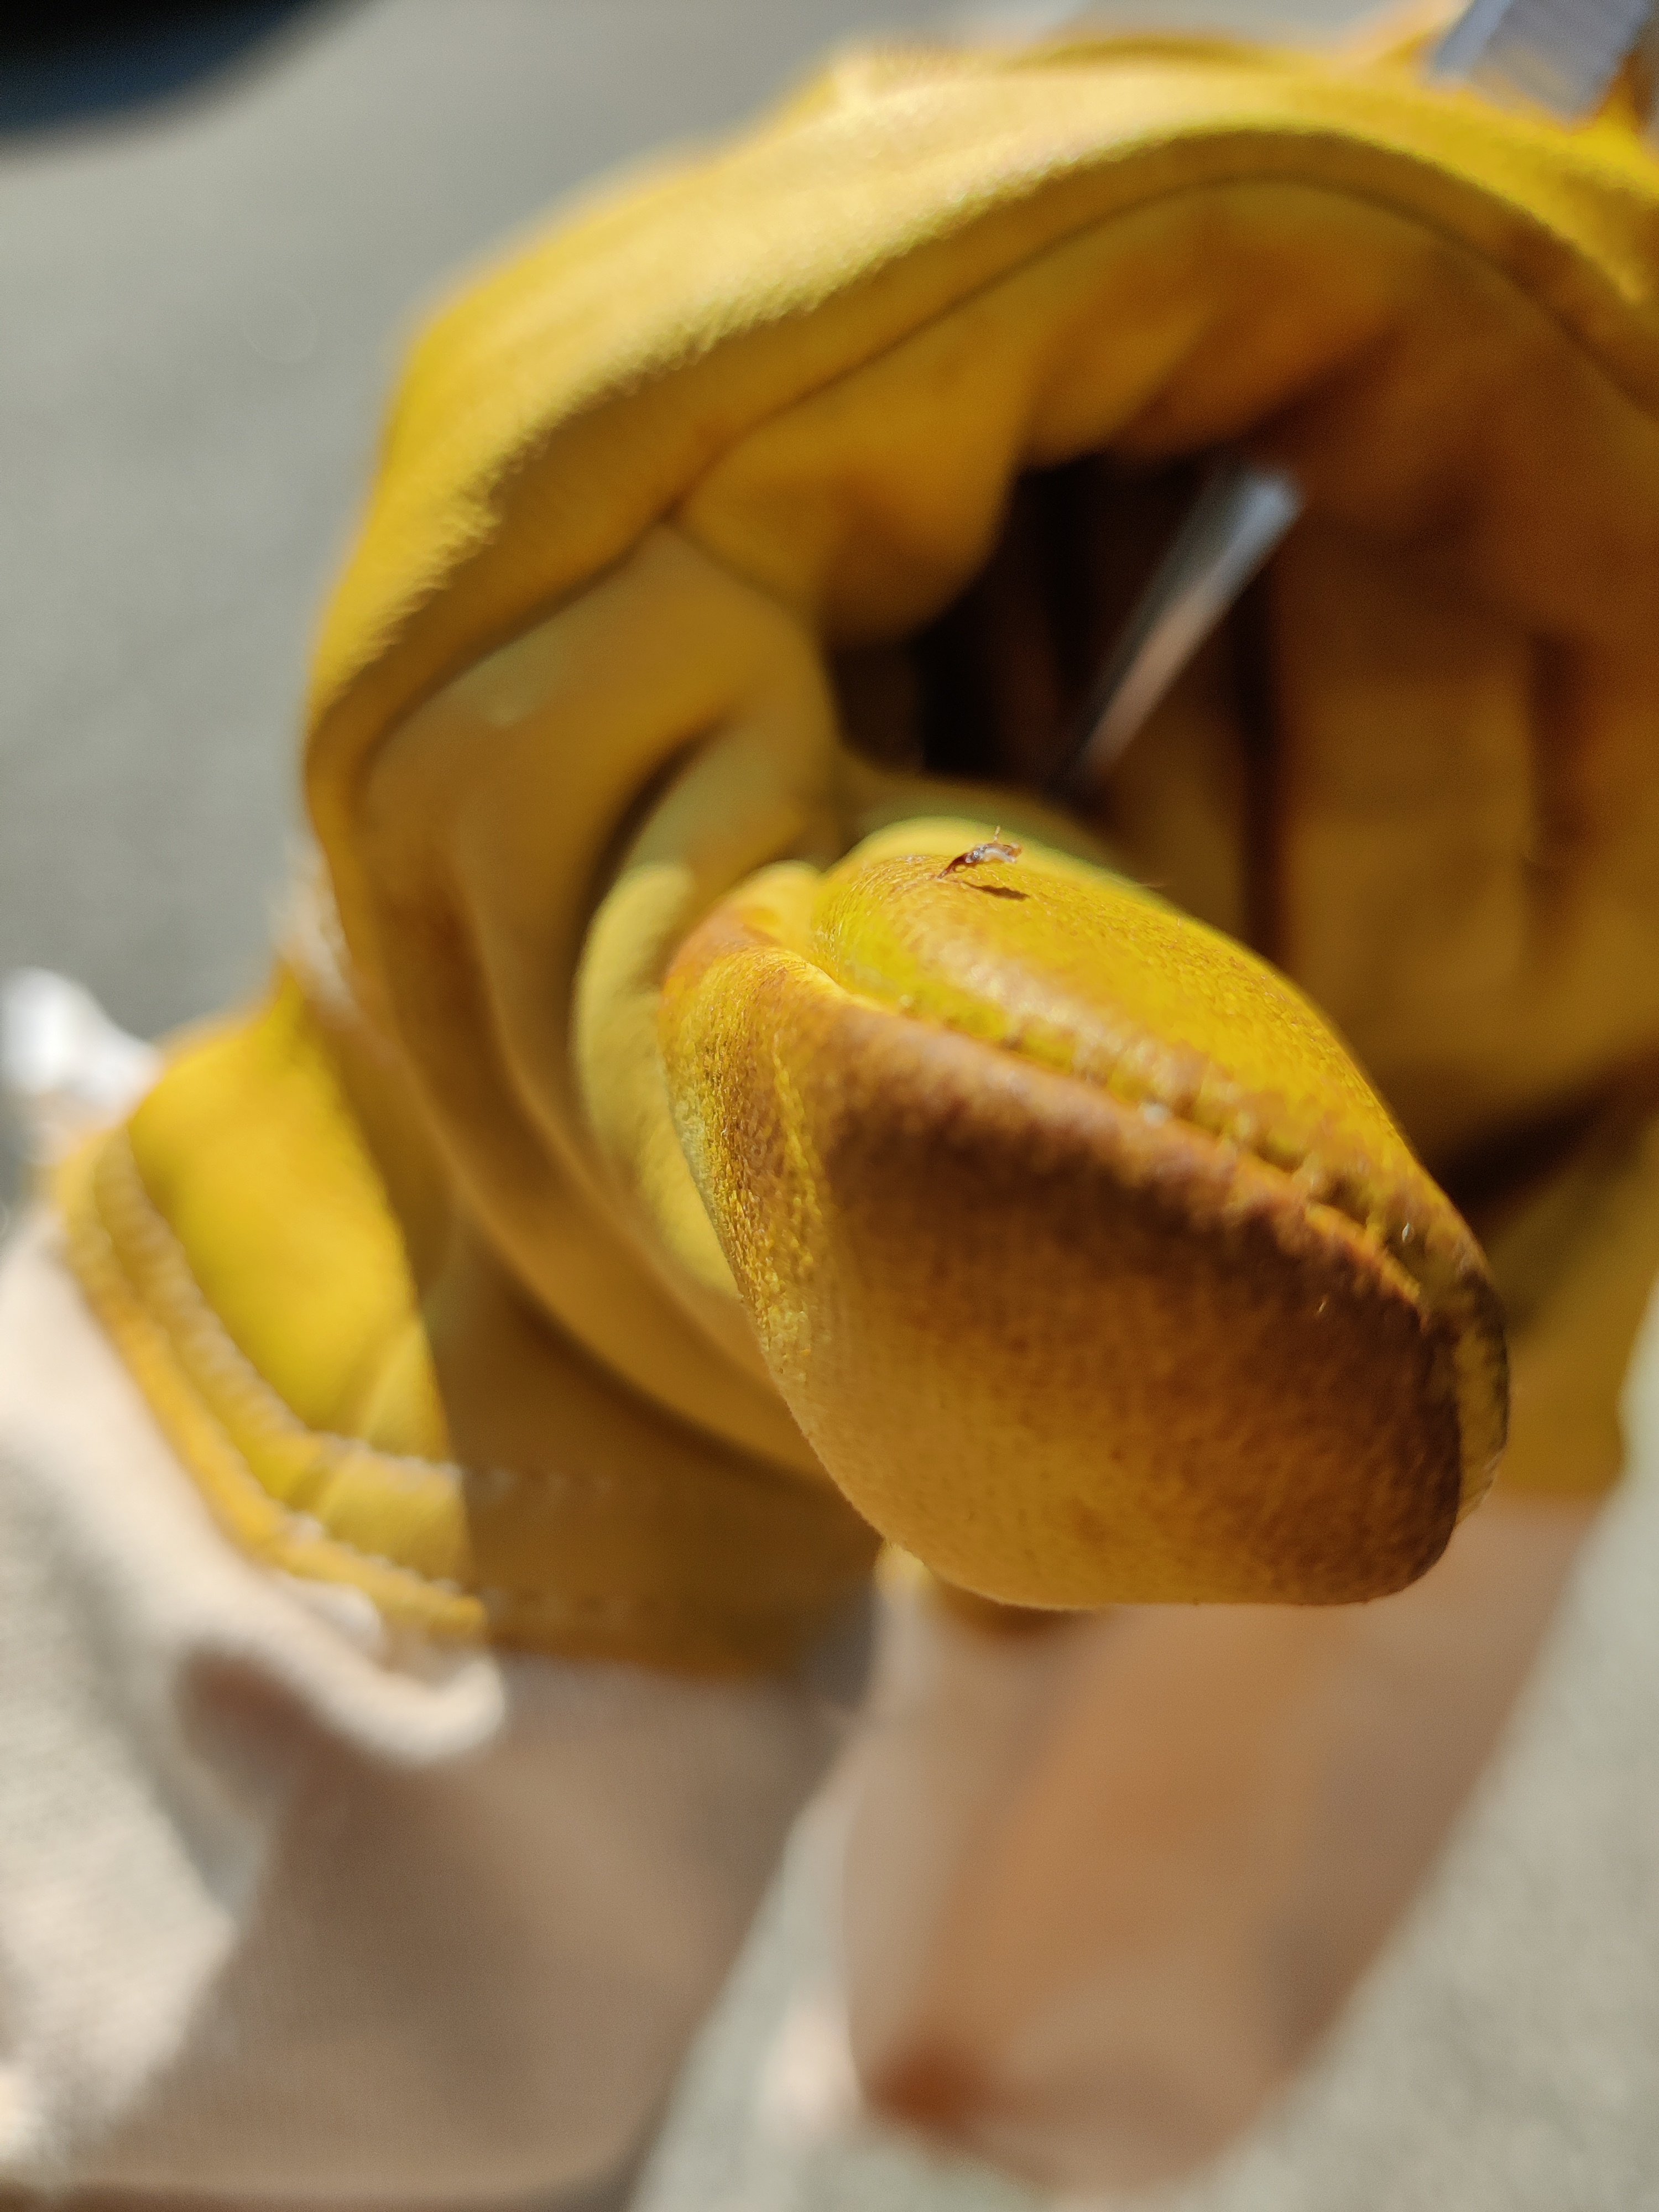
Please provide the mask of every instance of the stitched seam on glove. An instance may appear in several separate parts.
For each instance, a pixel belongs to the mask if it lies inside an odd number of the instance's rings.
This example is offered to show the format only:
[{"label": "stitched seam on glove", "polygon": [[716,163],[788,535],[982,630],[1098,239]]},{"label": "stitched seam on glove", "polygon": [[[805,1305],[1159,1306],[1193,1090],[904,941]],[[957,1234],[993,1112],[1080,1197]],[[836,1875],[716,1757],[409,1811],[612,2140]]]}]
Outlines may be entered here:
[{"label": "stitched seam on glove", "polygon": [[[497,1639],[557,1651],[646,1660],[660,1649],[687,1670],[772,1664],[799,1640],[793,1595],[750,1591],[740,1615],[727,1617],[717,1602],[617,1594],[583,1596],[546,1587],[507,1588],[478,1583],[467,1566],[463,1494],[469,1480],[457,1466],[388,1454],[305,1426],[235,1345],[195,1282],[185,1252],[148,1194],[124,1127],[92,1141],[59,1170],[56,1185],[74,1272],[161,1426],[179,1450],[215,1517],[240,1547],[286,1573],[360,1588],[388,1618],[448,1640]],[[298,1480],[329,1489],[391,1483],[405,1490],[411,1478],[441,1485],[443,1516],[457,1523],[441,1540],[454,1562],[447,1574],[353,1543],[330,1524],[359,1501],[356,1494],[314,1497],[307,1511],[283,1493]],[[550,1487],[635,1497],[633,1485],[578,1474],[552,1485],[501,1468],[481,1479],[487,1492],[522,1492],[544,1505]],[[662,1488],[647,1476],[637,1496],[647,1509]],[[289,1445],[298,1448],[300,1465],[283,1466]]]}]

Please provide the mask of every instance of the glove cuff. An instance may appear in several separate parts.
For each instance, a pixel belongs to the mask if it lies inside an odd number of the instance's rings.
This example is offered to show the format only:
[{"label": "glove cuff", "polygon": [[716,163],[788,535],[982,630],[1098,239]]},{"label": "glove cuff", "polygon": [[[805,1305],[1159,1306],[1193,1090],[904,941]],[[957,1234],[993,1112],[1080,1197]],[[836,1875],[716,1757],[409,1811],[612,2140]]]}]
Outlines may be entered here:
[{"label": "glove cuff", "polygon": [[489,1278],[477,1322],[493,1348],[500,1389],[509,1395],[527,1369],[557,1398],[558,1419],[539,1423],[536,1463],[459,1465],[453,1453],[409,1249],[318,1017],[292,972],[283,968],[258,1011],[189,1038],[131,1119],[74,1153],[56,1180],[72,1267],[173,1448],[231,1540],[281,1571],[361,1589],[388,1620],[434,1636],[694,1672],[744,1672],[787,1666],[865,1578],[875,1540],[829,1487],[722,1445],[648,1405],[581,1355],[501,1279]]}]

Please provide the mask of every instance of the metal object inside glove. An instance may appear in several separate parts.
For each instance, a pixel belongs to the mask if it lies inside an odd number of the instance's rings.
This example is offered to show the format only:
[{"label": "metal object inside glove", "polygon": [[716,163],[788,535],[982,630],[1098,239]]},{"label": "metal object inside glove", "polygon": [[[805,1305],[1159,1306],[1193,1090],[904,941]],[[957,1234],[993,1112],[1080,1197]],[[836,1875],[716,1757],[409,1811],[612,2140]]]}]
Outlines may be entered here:
[{"label": "metal object inside glove", "polygon": [[[1085,794],[1106,777],[1179,675],[1292,526],[1303,506],[1292,477],[1230,453],[1218,459],[1108,658],[1049,790],[1058,798]],[[1602,103],[1615,76],[1647,31],[1654,0],[1472,0],[1437,46],[1425,70],[1429,82],[1466,85],[1498,102],[1535,105],[1566,122],[1580,120]]]}]

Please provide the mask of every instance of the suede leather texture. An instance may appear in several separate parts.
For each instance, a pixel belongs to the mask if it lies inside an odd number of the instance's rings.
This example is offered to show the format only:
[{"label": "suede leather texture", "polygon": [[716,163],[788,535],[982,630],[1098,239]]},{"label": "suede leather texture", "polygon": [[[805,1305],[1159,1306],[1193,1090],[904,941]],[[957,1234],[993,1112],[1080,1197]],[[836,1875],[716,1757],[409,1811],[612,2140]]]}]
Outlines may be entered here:
[{"label": "suede leather texture", "polygon": [[[747,1570],[761,1583],[833,1500],[728,1255],[769,1231],[767,1194],[698,1189],[679,1137],[690,1109],[662,1055],[662,982],[686,937],[736,886],[780,861],[828,868],[882,826],[952,811],[1161,886],[1175,907],[1267,952],[1336,1023],[1413,1147],[1472,1205],[1515,1316],[1516,1479],[1592,1491],[1617,1472],[1616,1385],[1659,1253],[1659,1198],[1644,1073],[1659,1029],[1659,801],[1646,760],[1659,664],[1649,611],[1659,557],[1659,171],[1617,118],[1573,134],[1415,85],[1401,65],[1170,40],[1109,40],[1031,52],[892,51],[849,59],[733,145],[604,193],[466,293],[417,345],[389,428],[374,496],[319,645],[307,786],[337,908],[343,1012],[309,992],[403,1237],[451,1449],[463,1466],[518,1468],[556,1426],[570,1361],[687,1434],[740,1455],[805,1516]],[[1200,660],[1082,822],[1028,798],[1079,679],[1035,635],[1019,529],[1030,483],[1082,472],[1076,553],[1097,628],[1155,552],[1161,504],[1194,456],[1230,441],[1295,471],[1310,509],[1240,631]],[[1296,1523],[1293,1449],[1239,1554],[1255,1594],[1352,1595],[1416,1572],[1484,1477],[1503,1415],[1489,1299],[1419,1301],[1383,1231],[1339,1230],[1301,1193],[1305,1264],[1273,1340],[1301,1415],[1367,1372],[1359,1324],[1321,1380],[1299,1335],[1338,1261],[1374,1296],[1377,1452],[1353,1477],[1384,1501],[1311,1539]],[[942,1366],[999,1398],[995,1357],[893,1254],[936,1176],[935,1245],[980,1186],[933,1146],[870,1171],[860,1327],[901,1309]],[[945,1516],[908,1516],[915,1368],[839,1373],[836,1425],[882,1437],[887,1466],[857,1502],[937,1547]],[[1008,1138],[987,1225],[1012,1311],[1055,1281],[1059,1231]],[[1005,1404],[1068,1407],[1068,1451],[1111,1431],[1110,1393],[1051,1387],[1077,1364],[1073,1334],[1001,1334]],[[1363,1080],[1283,1032],[1249,1085],[1283,1147],[1310,1081],[1337,1113]],[[1215,1528],[1197,1553],[1142,1546],[1089,1587],[1099,1595],[1231,1595]],[[957,719],[978,721],[966,787],[930,747],[916,652],[955,612]],[[1250,1263],[1170,1316],[1243,1376],[1263,1267]],[[1006,1530],[950,1567],[992,1593],[1065,1605],[1081,1587],[1038,1547],[998,1582]],[[733,1065],[721,1106],[735,1114],[799,1053],[833,1091],[864,1036],[788,1032],[778,1066]],[[950,1093],[936,1009],[889,1030],[914,1056],[881,1109]],[[1133,1231],[1196,1279],[1221,1249],[1197,1200]],[[1216,963],[1194,955],[1160,1008],[1172,1052]],[[1477,1291],[1481,1266],[1453,1212],[1413,1166],[1413,1187]],[[1364,1174],[1386,1183],[1402,1157],[1382,1109],[1356,1137]],[[1053,1316],[1074,1334],[1109,1251],[1101,1241]],[[652,1473],[621,1428],[605,1480],[648,1498]],[[1015,1423],[1000,1478],[1017,1491],[1048,1447]],[[972,1086],[1060,1079],[981,1050]],[[1211,1463],[1217,1527],[1239,1528],[1237,1472]],[[1203,1359],[1169,1378],[1170,1418],[1183,1412]],[[1330,1430],[1317,1449],[1322,1501],[1336,1496]],[[1023,956],[986,926],[987,974]],[[1285,1286],[1289,1215],[1266,1236]]]},{"label": "suede leather texture", "polygon": [[963,825],[920,822],[877,837],[821,880],[805,869],[775,869],[696,931],[671,971],[663,1009],[666,1060],[685,1149],[786,1398],[841,1486],[879,1529],[960,1588],[1018,1606],[1212,1601],[1330,1602],[1376,1595],[1411,1581],[1437,1557],[1460,1511],[1483,1496],[1501,1449],[1505,1400],[1503,1328],[1479,1248],[1305,1000],[1239,948],[1130,885],[1037,847],[958,868]]}]

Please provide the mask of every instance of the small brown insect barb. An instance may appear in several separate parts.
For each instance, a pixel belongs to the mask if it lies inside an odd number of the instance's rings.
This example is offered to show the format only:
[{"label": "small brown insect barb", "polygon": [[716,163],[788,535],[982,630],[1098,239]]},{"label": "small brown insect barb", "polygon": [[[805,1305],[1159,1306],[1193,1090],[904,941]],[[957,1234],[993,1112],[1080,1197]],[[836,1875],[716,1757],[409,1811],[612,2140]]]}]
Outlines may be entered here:
[{"label": "small brown insect barb", "polygon": [[1020,857],[1023,848],[1019,843],[1002,839],[1000,830],[992,839],[980,843],[953,857],[939,871],[937,880],[995,860],[1015,861]]}]

